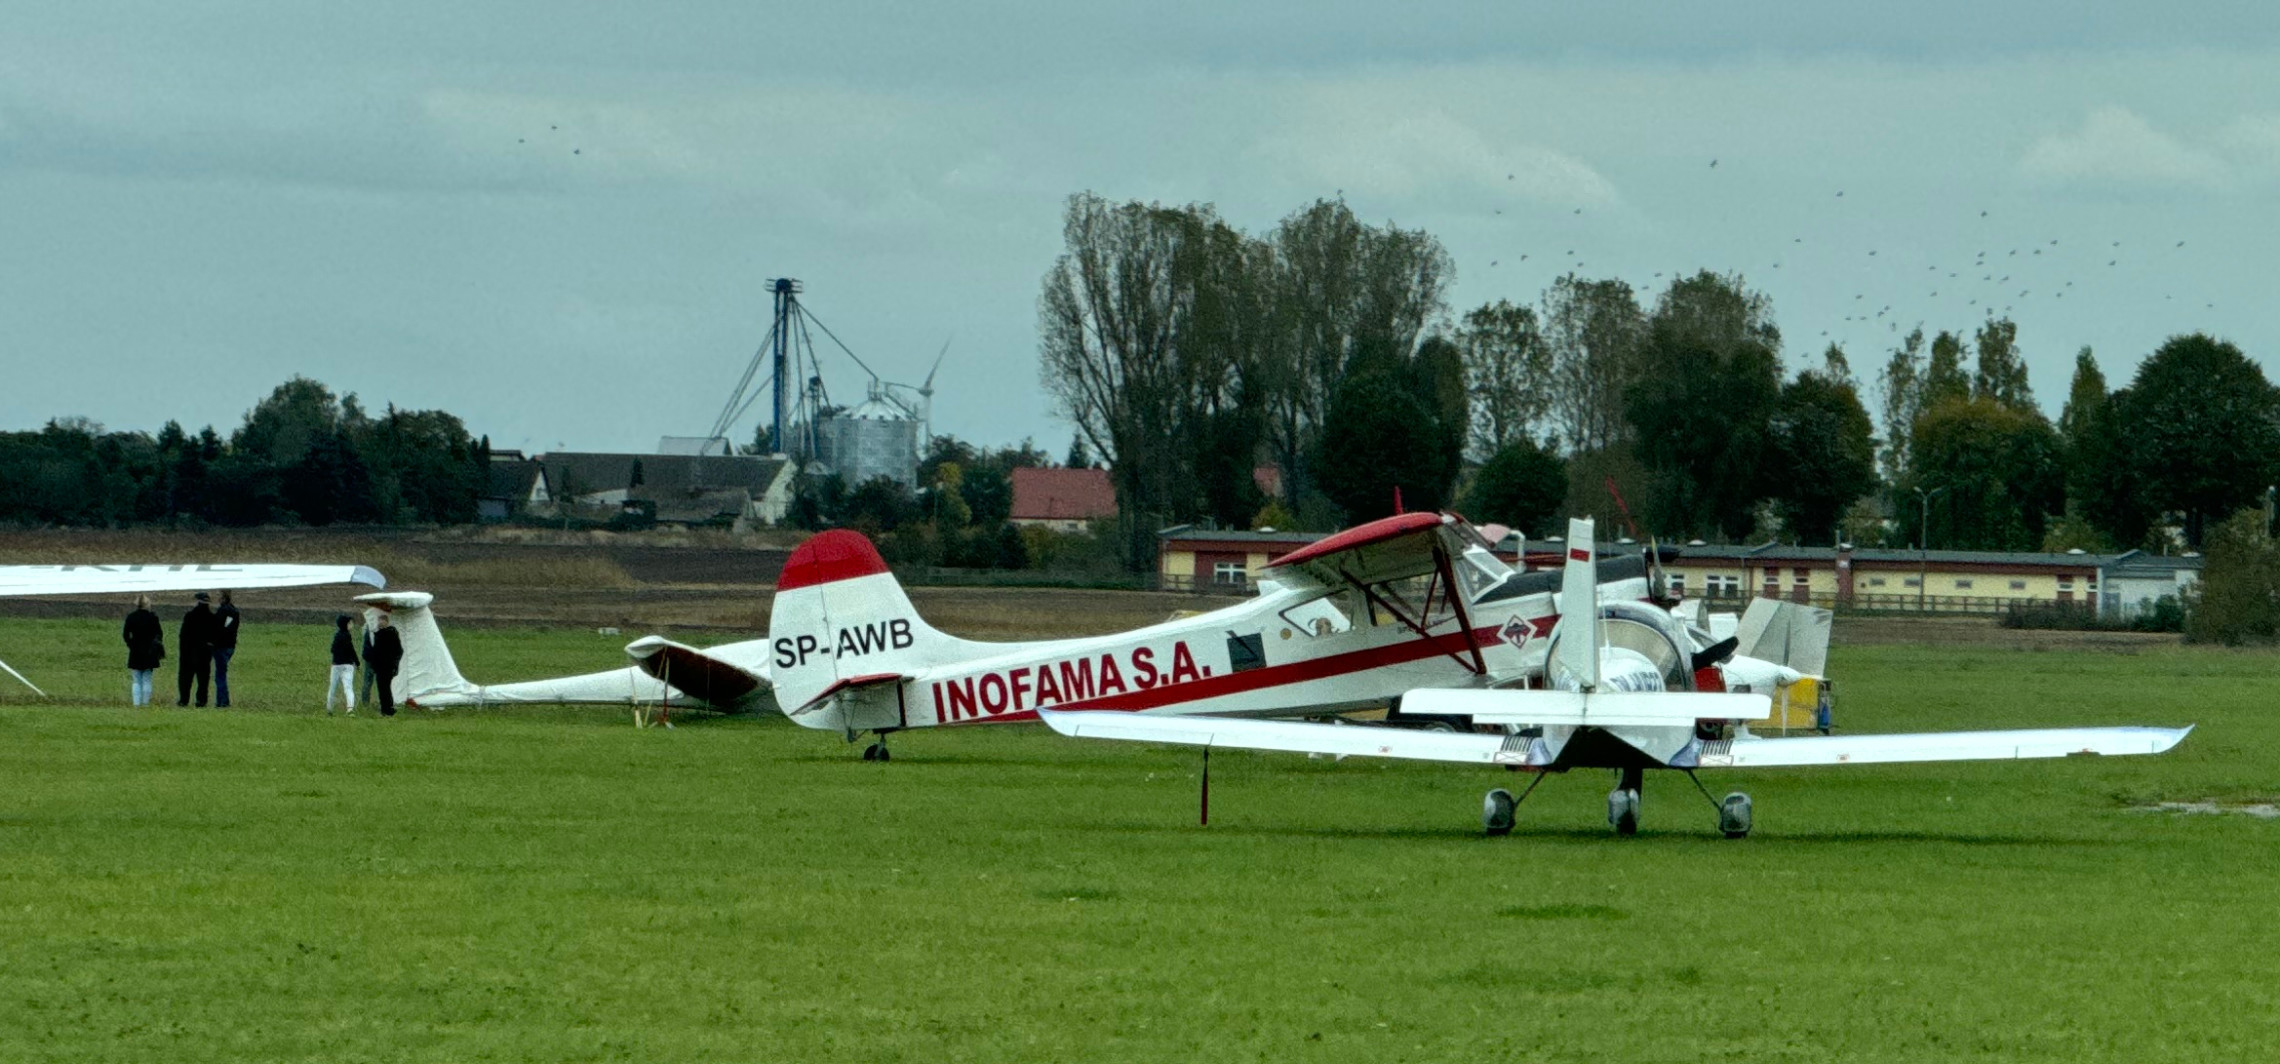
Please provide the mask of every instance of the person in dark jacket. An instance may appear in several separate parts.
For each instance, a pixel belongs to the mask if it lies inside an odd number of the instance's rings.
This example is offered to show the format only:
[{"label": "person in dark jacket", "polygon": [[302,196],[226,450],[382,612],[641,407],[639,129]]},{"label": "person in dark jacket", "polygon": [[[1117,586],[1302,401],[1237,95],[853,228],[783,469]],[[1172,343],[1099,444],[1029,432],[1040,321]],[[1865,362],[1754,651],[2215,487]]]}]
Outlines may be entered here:
[{"label": "person in dark jacket", "polygon": [[377,630],[374,636],[372,648],[367,657],[367,664],[373,671],[381,715],[392,716],[396,713],[392,684],[402,660],[403,650],[399,635],[390,624],[387,614],[383,613],[376,620]]},{"label": "person in dark jacket", "polygon": [[219,592],[220,606],[215,612],[215,623],[212,648],[214,703],[217,708],[227,708],[231,705],[228,671],[230,661],[237,646],[240,623],[240,612],[233,604],[231,590],[224,589]]},{"label": "person in dark jacket", "polygon": [[349,615],[336,615],[336,629],[331,642],[331,666],[326,690],[325,705],[327,715],[332,715],[336,692],[345,698],[347,714],[353,715],[356,702],[354,685],[358,662],[355,646],[349,630]]},{"label": "person in dark jacket", "polygon": [[165,656],[163,631],[160,620],[151,609],[148,595],[137,595],[135,608],[125,619],[122,630],[122,638],[127,648],[127,666],[130,672],[130,689],[131,705],[146,706],[151,702],[154,672]]},{"label": "person in dark jacket", "polygon": [[366,621],[361,630],[361,652],[366,662],[360,671],[359,698],[368,703],[373,701],[374,676],[369,662],[377,628],[376,621],[380,611],[368,609],[366,613]]},{"label": "person in dark jacket", "polygon": [[195,682],[195,706],[204,707],[207,703],[211,673],[213,635],[215,619],[210,604],[210,594],[201,590],[194,595],[196,605],[185,616],[177,632],[178,656],[178,707],[191,705],[193,688]]}]

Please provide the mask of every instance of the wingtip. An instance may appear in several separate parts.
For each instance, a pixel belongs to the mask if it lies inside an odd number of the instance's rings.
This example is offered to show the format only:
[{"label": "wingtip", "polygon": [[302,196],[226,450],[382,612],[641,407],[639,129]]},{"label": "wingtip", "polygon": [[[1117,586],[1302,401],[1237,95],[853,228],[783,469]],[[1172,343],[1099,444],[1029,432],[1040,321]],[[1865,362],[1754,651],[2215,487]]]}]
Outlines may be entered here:
[{"label": "wingtip", "polygon": [[388,585],[385,576],[373,567],[359,565],[354,567],[351,576],[351,582],[384,589]]}]

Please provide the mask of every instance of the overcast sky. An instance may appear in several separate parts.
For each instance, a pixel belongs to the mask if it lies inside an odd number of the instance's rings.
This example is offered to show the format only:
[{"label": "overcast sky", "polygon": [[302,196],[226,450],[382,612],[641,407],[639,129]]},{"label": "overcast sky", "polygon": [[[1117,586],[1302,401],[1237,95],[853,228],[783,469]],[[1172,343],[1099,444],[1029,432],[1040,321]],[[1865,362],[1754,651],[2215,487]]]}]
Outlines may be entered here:
[{"label": "overcast sky", "polygon": [[[33,428],[59,414],[152,431],[170,418],[229,430],[271,386],[300,373],[378,405],[449,409],[504,448],[637,449],[707,428],[768,325],[767,278],[801,277],[810,309],[884,375],[915,382],[946,339],[935,429],[990,444],[1032,436],[1057,454],[1069,440],[1037,382],[1035,296],[1060,243],[1060,203],[1070,193],[1216,205],[1236,225],[1258,232],[1315,197],[1341,195],[1363,219],[1429,229],[1456,259],[1455,312],[1498,298],[1530,302],[1567,267],[1657,290],[1677,271],[1736,271],[1771,295],[1793,367],[1838,339],[1866,375],[1910,327],[1968,329],[2009,307],[2040,399],[2056,413],[2077,347],[2091,345],[2117,387],[2166,335],[2199,329],[2236,342],[2272,373],[2280,353],[2280,23],[2263,4],[2028,3],[1412,4],[1355,3],[933,4],[187,3],[5,0],[0,21],[0,429]],[[836,398],[860,397],[862,376],[843,362],[827,373]]]}]

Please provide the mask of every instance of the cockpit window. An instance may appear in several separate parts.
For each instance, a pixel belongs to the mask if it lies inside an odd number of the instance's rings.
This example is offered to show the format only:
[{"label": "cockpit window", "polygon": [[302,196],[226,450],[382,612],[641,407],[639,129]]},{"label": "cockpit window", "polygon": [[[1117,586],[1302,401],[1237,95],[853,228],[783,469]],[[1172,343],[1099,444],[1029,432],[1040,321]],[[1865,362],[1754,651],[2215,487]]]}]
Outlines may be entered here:
[{"label": "cockpit window", "polygon": [[1311,637],[1322,637],[1350,631],[1354,624],[1356,594],[1350,589],[1344,589],[1286,609],[1279,614],[1295,630]]}]

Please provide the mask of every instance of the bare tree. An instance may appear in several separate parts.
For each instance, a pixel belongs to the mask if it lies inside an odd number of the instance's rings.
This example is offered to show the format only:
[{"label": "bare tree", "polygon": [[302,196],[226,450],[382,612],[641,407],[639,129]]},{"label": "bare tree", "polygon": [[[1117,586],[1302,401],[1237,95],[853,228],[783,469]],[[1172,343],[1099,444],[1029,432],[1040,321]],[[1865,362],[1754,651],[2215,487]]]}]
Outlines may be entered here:
[{"label": "bare tree", "polygon": [[1533,308],[1499,300],[1466,313],[1455,340],[1462,355],[1467,391],[1472,401],[1469,449],[1478,460],[1484,460],[1514,443],[1533,438],[1536,427],[1549,410],[1552,393],[1552,354]]},{"label": "bare tree", "polygon": [[1592,281],[1569,274],[1558,279],[1543,295],[1542,325],[1551,365],[1550,415],[1562,442],[1571,454],[1601,451],[1632,438],[1624,408],[1624,391],[1639,375],[1647,322],[1628,283],[1615,279]]}]

